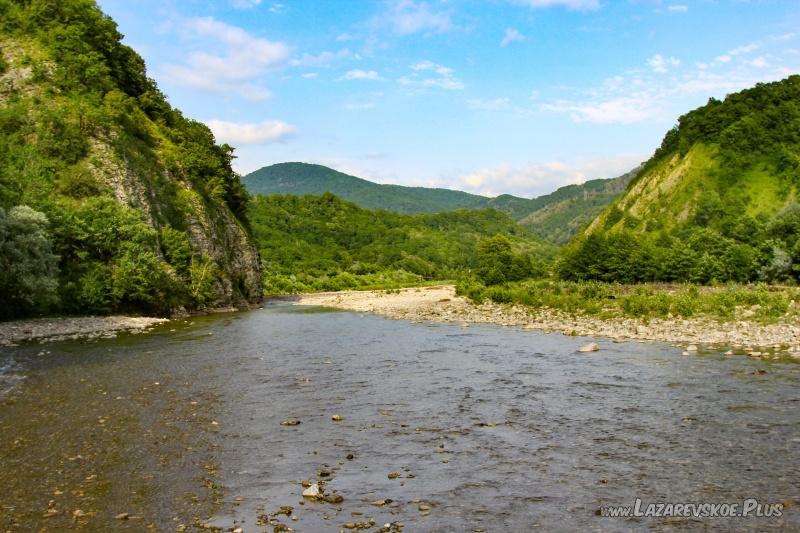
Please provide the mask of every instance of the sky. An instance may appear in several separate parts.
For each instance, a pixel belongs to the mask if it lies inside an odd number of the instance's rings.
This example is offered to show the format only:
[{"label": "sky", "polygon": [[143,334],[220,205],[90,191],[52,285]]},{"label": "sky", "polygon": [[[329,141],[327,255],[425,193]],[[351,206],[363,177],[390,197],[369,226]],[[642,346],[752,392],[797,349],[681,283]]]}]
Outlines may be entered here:
[{"label": "sky", "polygon": [[172,103],[189,117],[207,123],[218,140],[236,147],[235,170],[244,174],[270,164],[291,161],[318,163],[377,182],[452,188],[490,196],[506,193],[529,197],[545,194],[563,185],[623,174],[648,158],[680,115],[709,101],[762,82],[779,80],[800,70],[800,2],[794,0],[252,0],[98,0],[100,7],[115,19],[128,44],[145,58],[149,72]]}]

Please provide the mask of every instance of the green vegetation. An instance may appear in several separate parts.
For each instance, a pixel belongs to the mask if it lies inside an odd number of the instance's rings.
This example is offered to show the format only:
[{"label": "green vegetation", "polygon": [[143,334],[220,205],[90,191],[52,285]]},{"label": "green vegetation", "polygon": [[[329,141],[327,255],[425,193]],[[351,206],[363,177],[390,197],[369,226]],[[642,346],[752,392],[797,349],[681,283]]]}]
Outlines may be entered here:
[{"label": "green vegetation", "polygon": [[553,193],[530,200],[529,213],[519,219],[519,223],[541,237],[556,244],[565,245],[609,205],[622,194],[639,169],[637,169],[616,178],[591,180],[579,185],[569,185],[558,189]]},{"label": "green vegetation", "polygon": [[390,288],[419,284],[428,281],[453,279],[474,269],[491,269],[492,253],[477,245],[483,239],[493,238],[486,242],[500,243],[503,253],[519,258],[515,266],[515,280],[533,273],[534,267],[530,257],[552,258],[555,249],[519,227],[506,215],[494,210],[461,210],[429,215],[405,215],[387,211],[372,211],[341,200],[330,194],[319,196],[286,196],[256,197],[250,206],[249,215],[264,265],[266,293],[278,293],[355,288]]},{"label": "green vegetation", "polygon": [[31,312],[56,302],[57,298],[57,257],[52,252],[52,243],[47,231],[48,221],[45,215],[25,206],[12,208],[8,213],[0,207],[0,292],[3,296],[0,306],[0,318],[9,318],[15,309]]},{"label": "green vegetation", "polygon": [[338,172],[324,166],[300,163],[282,163],[262,168],[244,177],[243,182],[252,194],[270,195],[279,194],[304,195],[320,195],[327,192],[366,208],[387,210],[409,214],[437,213],[463,208],[477,209],[491,208],[504,212],[535,234],[555,244],[563,245],[623,192],[634,172],[617,178],[592,180],[580,185],[567,185],[550,194],[531,199],[506,195],[490,198],[452,190],[379,184]]},{"label": "green vegetation", "polygon": [[[0,59],[0,136],[0,207],[9,213],[4,224],[23,225],[35,240],[23,251],[19,237],[4,241],[4,254],[20,252],[31,267],[29,279],[7,271],[2,288],[2,315],[15,317],[36,312],[103,313],[121,310],[166,313],[181,306],[200,307],[220,296],[216,287],[236,275],[213,263],[187,230],[189,217],[208,220],[217,232],[228,220],[246,227],[245,211],[249,198],[237,175],[231,170],[232,150],[228,145],[218,146],[207,126],[188,119],[170,106],[146,71],[144,62],[132,49],[121,44],[116,25],[90,0],[37,1],[0,0]],[[56,266],[51,262],[50,248],[58,259]],[[238,219],[225,215],[230,210]]]},{"label": "green vegetation", "polygon": [[796,75],[779,82],[764,84],[729,96],[722,102],[713,99],[706,105],[681,117],[678,125],[666,135],[661,146],[633,180],[623,195],[602,213],[582,236],[570,245],[561,258],[557,270],[562,279],[619,282],[673,281],[703,283],[744,282],[796,282],[800,277],[800,207],[795,201],[800,179],[800,77]]},{"label": "green vegetation", "polygon": [[499,303],[512,303],[525,305],[535,309],[549,309],[576,315],[588,315],[606,319],[620,317],[648,319],[677,317],[681,318],[704,317],[724,321],[745,319],[768,323],[784,320],[798,320],[800,305],[800,289],[789,287],[777,288],[763,284],[704,287],[689,284],[673,285],[625,285],[600,282],[575,282],[544,279],[488,286],[467,277],[458,283],[457,292],[479,302],[489,300]]}]

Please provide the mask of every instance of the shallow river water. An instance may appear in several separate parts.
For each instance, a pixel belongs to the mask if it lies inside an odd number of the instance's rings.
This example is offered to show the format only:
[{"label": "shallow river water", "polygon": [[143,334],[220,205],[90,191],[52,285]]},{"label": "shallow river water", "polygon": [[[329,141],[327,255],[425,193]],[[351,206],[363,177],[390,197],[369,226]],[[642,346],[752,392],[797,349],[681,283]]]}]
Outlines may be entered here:
[{"label": "shallow river water", "polygon": [[[800,530],[800,365],[789,361],[768,362],[708,353],[682,357],[681,349],[667,345],[599,340],[601,351],[587,354],[575,352],[587,339],[498,327],[417,323],[275,303],[257,311],[174,321],[145,335],[27,346],[0,350],[0,531],[194,531],[206,526],[249,531],[339,531],[346,525],[377,531],[385,524],[406,532],[456,531]],[[747,498],[787,505],[779,518],[612,518],[597,516],[601,506],[632,505],[636,497],[646,503],[740,503]],[[325,494],[343,496],[340,504],[304,499],[302,481],[324,481]],[[301,422],[293,427],[280,424],[290,418]]]}]

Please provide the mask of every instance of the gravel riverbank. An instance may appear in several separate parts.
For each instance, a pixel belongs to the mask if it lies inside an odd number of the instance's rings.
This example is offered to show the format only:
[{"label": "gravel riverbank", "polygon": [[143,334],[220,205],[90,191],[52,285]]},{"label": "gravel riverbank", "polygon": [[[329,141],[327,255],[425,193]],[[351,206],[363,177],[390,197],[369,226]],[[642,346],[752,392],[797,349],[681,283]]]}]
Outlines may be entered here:
[{"label": "gravel riverbank", "polygon": [[381,291],[351,291],[302,295],[295,301],[299,305],[316,305],[365,312],[371,312],[397,319],[434,321],[439,322],[484,323],[581,336],[598,336],[618,340],[635,340],[656,341],[676,344],[692,351],[698,346],[730,349],[732,353],[739,353],[762,358],[793,356],[800,357],[800,324],[788,323],[765,324],[749,321],[718,322],[714,320],[701,318],[683,319],[655,319],[647,320],[622,317],[606,319],[590,316],[576,316],[550,309],[532,309],[521,306],[500,304],[489,302],[476,305],[457,295],[453,286],[402,289],[398,294]]},{"label": "gravel riverbank", "polygon": [[117,316],[98,317],[91,316],[87,317],[66,317],[19,320],[7,322],[0,322],[0,346],[13,346],[21,342],[37,341],[46,342],[82,338],[110,337],[121,331],[136,333],[142,332],[156,325],[170,321],[165,318]]}]

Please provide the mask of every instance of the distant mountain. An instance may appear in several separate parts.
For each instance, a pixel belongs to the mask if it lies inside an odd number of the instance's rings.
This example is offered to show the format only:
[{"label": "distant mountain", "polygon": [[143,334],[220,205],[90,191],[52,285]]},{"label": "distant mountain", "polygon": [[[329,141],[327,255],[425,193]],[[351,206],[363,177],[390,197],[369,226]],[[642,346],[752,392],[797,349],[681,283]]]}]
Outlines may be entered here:
[{"label": "distant mountain", "polygon": [[327,192],[365,208],[381,209],[410,214],[436,213],[462,208],[493,208],[506,214],[537,235],[553,243],[564,244],[622,193],[635,172],[617,178],[592,180],[580,185],[567,185],[550,194],[532,199],[503,195],[491,198],[455,190],[380,184],[342,173],[324,166],[304,163],[282,163],[265,167],[243,177],[243,183],[252,194],[271,195],[281,194],[302,195],[320,195]]},{"label": "distant mountain", "polygon": [[381,209],[410,214],[435,213],[461,208],[478,208],[486,206],[487,198],[460,191],[436,188],[413,187],[379,184],[339,172],[321,165],[302,163],[281,163],[262,168],[243,177],[243,181],[246,187],[252,194],[271,195],[280,194],[303,195],[319,195],[329,192],[340,198],[370,209]]}]

